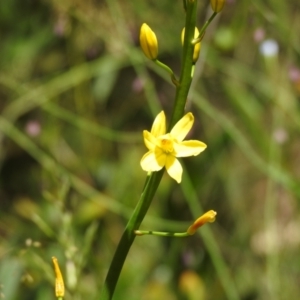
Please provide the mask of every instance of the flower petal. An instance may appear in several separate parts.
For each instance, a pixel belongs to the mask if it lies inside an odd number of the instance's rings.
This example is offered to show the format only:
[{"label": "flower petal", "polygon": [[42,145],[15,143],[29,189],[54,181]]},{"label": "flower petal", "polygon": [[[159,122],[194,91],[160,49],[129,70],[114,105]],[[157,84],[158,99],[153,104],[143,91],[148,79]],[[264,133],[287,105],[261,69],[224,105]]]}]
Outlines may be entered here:
[{"label": "flower petal", "polygon": [[178,143],[174,142],[173,147],[174,145],[174,149],[176,156],[177,157],[182,157],[195,156],[199,154],[207,148],[206,144],[200,141],[194,140],[187,140],[189,141],[184,141],[180,143]]},{"label": "flower petal", "polygon": [[188,113],[184,116],[178,121],[172,129],[170,133],[177,141],[182,141],[186,136],[190,130],[194,122],[194,117],[192,113]]},{"label": "flower petal", "polygon": [[151,134],[155,137],[157,137],[166,133],[166,118],[164,112],[165,111],[161,111],[156,117],[153,123],[151,130]]},{"label": "flower petal", "polygon": [[143,132],[144,142],[149,151],[154,151],[155,147],[156,147],[157,141],[156,139],[149,131],[145,130]]},{"label": "flower petal", "polygon": [[178,160],[173,156],[172,155],[168,155],[166,160],[166,164],[165,166],[168,173],[173,179],[179,183],[181,182],[182,172],[183,172],[182,167]]},{"label": "flower petal", "polygon": [[162,169],[164,165],[159,164],[153,151],[149,151],[143,156],[140,162],[140,164],[143,170],[149,172],[158,171]]}]

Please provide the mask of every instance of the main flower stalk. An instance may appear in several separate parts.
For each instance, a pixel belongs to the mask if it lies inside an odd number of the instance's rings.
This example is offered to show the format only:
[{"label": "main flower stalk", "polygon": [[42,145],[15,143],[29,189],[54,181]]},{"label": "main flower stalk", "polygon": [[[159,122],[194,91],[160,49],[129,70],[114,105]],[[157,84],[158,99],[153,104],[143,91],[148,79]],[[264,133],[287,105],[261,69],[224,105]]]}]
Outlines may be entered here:
[{"label": "main flower stalk", "polygon": [[[145,216],[153,198],[161,180],[163,173],[163,168],[160,171],[154,172],[147,176],[145,185],[139,201],[134,211],[132,216],[128,222],[124,232],[118,245],[111,264],[100,296],[100,300],[109,300],[113,298],[114,291],[122,268],[130,248],[135,238],[134,231],[139,229],[140,224]],[[192,41],[194,37],[196,18],[197,0],[186,2],[186,12],[185,33],[183,49],[183,65],[180,77],[179,83],[176,87],[176,93],[174,106],[168,132],[170,132],[176,123],[183,117],[185,105],[192,79],[193,56],[194,48]]]}]

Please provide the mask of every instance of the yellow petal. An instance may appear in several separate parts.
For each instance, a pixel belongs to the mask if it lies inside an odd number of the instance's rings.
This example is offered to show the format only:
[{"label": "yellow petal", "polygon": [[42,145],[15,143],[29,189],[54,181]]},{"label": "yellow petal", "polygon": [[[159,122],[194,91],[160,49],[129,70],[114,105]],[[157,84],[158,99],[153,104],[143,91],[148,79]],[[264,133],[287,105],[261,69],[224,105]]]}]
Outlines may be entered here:
[{"label": "yellow petal", "polygon": [[164,135],[166,132],[166,118],[164,112],[165,111],[161,111],[156,117],[154,121],[151,130],[151,134],[155,137],[159,137],[157,136]]},{"label": "yellow petal", "polygon": [[164,165],[159,164],[159,163],[157,160],[153,151],[149,151],[143,156],[140,162],[141,166],[143,170],[149,172],[158,171],[162,169]]},{"label": "yellow petal", "polygon": [[203,142],[195,140],[187,140],[189,141],[184,141],[180,143],[175,143],[173,144],[175,153],[176,153],[176,157],[182,157],[195,156],[199,154],[206,149],[207,146]]},{"label": "yellow petal", "polygon": [[177,122],[173,128],[170,133],[177,141],[181,142],[186,136],[190,130],[194,122],[194,117],[192,113],[187,113],[186,115]]},{"label": "yellow petal", "polygon": [[144,142],[146,146],[149,150],[154,151],[155,148],[157,143],[156,139],[149,131],[145,130],[143,132]]},{"label": "yellow petal", "polygon": [[181,182],[182,172],[183,171],[181,165],[177,159],[173,156],[172,155],[168,155],[166,160],[166,164],[165,166],[168,173],[173,179],[179,183]]}]

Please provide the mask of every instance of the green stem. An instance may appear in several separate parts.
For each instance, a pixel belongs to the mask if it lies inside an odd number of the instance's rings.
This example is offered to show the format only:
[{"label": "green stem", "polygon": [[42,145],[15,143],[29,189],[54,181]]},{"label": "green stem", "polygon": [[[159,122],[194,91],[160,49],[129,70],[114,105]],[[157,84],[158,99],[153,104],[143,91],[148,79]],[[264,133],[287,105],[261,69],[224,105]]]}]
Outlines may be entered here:
[{"label": "green stem", "polygon": [[[145,216],[160,182],[163,174],[163,170],[152,173],[151,177],[147,177],[146,183],[139,201],[132,216],[128,222],[124,232],[118,245],[108,272],[100,298],[102,300],[108,300],[112,299],[117,282],[122,268],[131,246],[136,236],[134,231],[138,229],[142,221]],[[192,43],[194,36],[194,31],[196,20],[196,16],[197,0],[187,2],[186,12],[185,37],[183,49],[183,65],[180,78],[180,82],[178,86],[176,86],[176,94],[174,107],[169,128],[172,128],[183,115],[186,101],[192,79],[191,75],[193,64],[193,56],[194,46]]]},{"label": "green stem", "polygon": [[147,178],[144,190],[138,203],[133,213],[133,214],[128,222],[124,232],[118,245],[111,264],[107,275],[103,289],[101,294],[100,299],[112,299],[115,288],[122,268],[130,248],[136,236],[134,230],[138,229],[144,217],[145,216],[154,196],[163,174],[163,170],[152,173],[149,178]]},{"label": "green stem", "polygon": [[203,39],[205,32],[205,31],[209,25],[215,17],[217,14],[215,11],[211,16],[205,23],[201,29],[199,33],[199,36],[195,39],[192,41],[193,46],[194,45],[198,43],[201,42],[202,38]]},{"label": "green stem", "polygon": [[176,87],[179,86],[179,83],[175,76],[175,75],[172,69],[160,61],[156,59],[156,60],[153,61],[159,66],[165,70],[170,74],[172,82],[173,82]]},{"label": "green stem", "polygon": [[193,57],[194,47],[192,41],[194,38],[194,34],[196,22],[197,2],[196,0],[194,1],[187,1],[186,14],[185,31],[183,49],[183,64],[180,79],[180,84],[176,90],[175,102],[169,127],[169,132],[177,122],[184,114],[185,106],[189,90],[192,80]]}]

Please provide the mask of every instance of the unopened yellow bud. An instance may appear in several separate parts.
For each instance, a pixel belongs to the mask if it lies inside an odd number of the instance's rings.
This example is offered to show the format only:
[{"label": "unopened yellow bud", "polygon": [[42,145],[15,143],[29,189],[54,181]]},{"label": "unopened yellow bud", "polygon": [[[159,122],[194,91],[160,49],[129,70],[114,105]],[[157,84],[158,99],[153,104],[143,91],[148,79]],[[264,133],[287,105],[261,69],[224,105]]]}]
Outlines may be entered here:
[{"label": "unopened yellow bud", "polygon": [[[201,42],[197,43],[196,43],[194,47],[193,58],[193,63],[196,63],[199,57],[199,55],[201,47]],[[195,27],[194,36],[194,38],[198,38],[199,34],[199,31],[197,27]],[[184,44],[184,38],[185,32],[185,28],[183,28],[181,36],[182,44]]]},{"label": "unopened yellow bud", "polygon": [[64,297],[64,291],[65,291],[64,287],[64,283],[62,275],[59,267],[57,258],[56,257],[52,257],[53,265],[54,265],[55,277],[55,293],[56,297]]},{"label": "unopened yellow bud", "polygon": [[154,60],[157,58],[158,52],[158,44],[157,39],[155,34],[148,25],[144,23],[145,24],[142,24],[140,32],[140,45],[146,57],[152,60]]},{"label": "unopened yellow bud", "polygon": [[193,235],[196,231],[198,228],[207,223],[211,223],[214,222],[217,214],[215,211],[211,210],[210,210],[200,217],[188,228],[187,232],[189,235]]},{"label": "unopened yellow bud", "polygon": [[225,3],[225,0],[210,0],[211,7],[214,12],[219,13],[221,11],[222,11],[223,8]]}]

